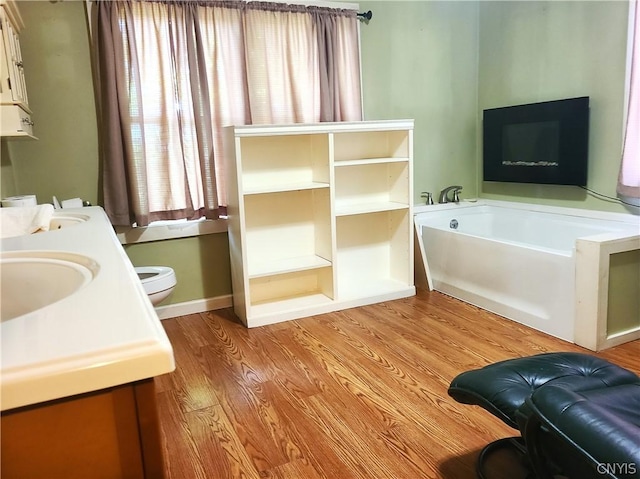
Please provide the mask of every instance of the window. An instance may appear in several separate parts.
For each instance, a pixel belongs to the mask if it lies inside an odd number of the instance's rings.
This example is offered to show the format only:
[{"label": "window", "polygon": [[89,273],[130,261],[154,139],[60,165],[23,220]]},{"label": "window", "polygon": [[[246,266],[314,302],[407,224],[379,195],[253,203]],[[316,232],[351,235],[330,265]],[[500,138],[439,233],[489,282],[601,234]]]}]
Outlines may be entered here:
[{"label": "window", "polygon": [[94,25],[101,124],[104,204],[113,225],[146,225],[156,220],[214,218],[224,213],[225,199],[223,126],[236,124],[352,121],[361,119],[359,44],[356,11],[258,2],[218,1],[120,1],[98,0]]}]

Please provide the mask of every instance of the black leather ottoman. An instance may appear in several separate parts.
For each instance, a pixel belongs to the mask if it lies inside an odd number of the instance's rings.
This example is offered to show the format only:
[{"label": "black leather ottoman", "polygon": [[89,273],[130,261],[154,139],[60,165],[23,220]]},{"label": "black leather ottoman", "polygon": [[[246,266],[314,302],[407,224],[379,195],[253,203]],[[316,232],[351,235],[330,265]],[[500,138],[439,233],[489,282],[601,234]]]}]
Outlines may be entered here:
[{"label": "black leather ottoman", "polygon": [[552,464],[560,465],[564,475],[571,478],[590,479],[618,478],[631,479],[640,479],[640,380],[635,383],[579,392],[569,390],[563,387],[547,386],[536,391],[524,404],[529,416],[524,432],[524,437],[534,471],[539,478],[553,478],[553,473],[547,465]]},{"label": "black leather ottoman", "polygon": [[[482,368],[461,373],[452,380],[448,392],[450,396],[460,403],[480,406],[488,411],[511,427],[523,432],[532,410],[522,407],[527,399],[542,386],[553,385],[574,392],[596,390],[638,382],[638,376],[631,372],[602,359],[587,354],[566,352],[548,353],[502,361]],[[488,454],[497,448],[506,446],[515,447],[526,459],[528,455],[522,436],[498,440],[490,444],[483,449],[478,459],[477,470],[478,477],[484,478],[483,463]]]}]

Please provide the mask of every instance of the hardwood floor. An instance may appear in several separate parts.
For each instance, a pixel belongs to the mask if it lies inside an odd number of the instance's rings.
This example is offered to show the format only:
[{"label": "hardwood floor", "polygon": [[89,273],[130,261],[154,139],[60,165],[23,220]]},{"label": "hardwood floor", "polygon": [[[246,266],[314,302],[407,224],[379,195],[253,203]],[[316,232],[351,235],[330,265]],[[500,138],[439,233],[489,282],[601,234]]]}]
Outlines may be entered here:
[{"label": "hardwood floor", "polygon": [[[254,329],[245,329],[229,308],[162,321],[174,348],[177,366],[176,372],[157,378],[156,384],[167,476],[174,479],[278,478],[283,479],[364,479],[473,478],[477,452],[494,439],[518,434],[482,408],[458,404],[447,395],[448,384],[457,373],[504,359],[549,351],[587,351],[574,345],[546,335],[441,294],[422,291],[415,297],[327,314]],[[597,354],[640,374],[640,340]],[[514,464],[506,460],[494,466],[496,477],[515,478]]]}]

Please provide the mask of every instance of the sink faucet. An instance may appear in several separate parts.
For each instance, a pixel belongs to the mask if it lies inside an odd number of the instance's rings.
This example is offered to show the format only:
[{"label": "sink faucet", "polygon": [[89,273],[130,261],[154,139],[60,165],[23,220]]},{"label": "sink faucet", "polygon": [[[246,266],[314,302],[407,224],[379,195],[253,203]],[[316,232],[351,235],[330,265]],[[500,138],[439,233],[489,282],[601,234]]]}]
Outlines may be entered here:
[{"label": "sink faucet", "polygon": [[[461,186],[449,186],[442,190],[439,195],[438,203],[447,203],[452,202],[459,203],[459,193],[464,188]],[[453,192],[453,198],[449,198],[449,192]]]}]

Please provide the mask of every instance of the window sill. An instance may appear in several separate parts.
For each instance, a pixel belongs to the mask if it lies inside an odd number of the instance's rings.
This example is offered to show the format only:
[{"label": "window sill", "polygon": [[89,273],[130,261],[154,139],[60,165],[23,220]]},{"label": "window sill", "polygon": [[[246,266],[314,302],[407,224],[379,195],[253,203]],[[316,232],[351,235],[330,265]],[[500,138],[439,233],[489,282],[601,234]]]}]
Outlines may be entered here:
[{"label": "window sill", "polygon": [[184,221],[166,221],[160,222],[144,227],[116,227],[116,234],[120,243],[124,245],[183,238],[227,232],[227,218],[221,218],[216,220]]}]

